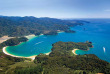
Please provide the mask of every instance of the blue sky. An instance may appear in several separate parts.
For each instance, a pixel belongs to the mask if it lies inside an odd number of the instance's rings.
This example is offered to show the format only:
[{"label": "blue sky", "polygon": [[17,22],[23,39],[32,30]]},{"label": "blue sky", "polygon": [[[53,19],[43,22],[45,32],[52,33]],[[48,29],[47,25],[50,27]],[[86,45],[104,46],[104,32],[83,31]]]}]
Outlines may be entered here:
[{"label": "blue sky", "polygon": [[0,15],[11,16],[27,16],[44,17],[61,18],[110,18],[110,0],[0,0]]}]

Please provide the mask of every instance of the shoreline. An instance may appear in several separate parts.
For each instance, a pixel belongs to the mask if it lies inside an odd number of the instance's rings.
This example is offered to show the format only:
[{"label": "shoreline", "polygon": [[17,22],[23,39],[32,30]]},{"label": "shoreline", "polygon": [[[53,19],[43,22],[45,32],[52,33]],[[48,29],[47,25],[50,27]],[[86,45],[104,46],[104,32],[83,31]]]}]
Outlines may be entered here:
[{"label": "shoreline", "polygon": [[25,37],[29,40],[34,38],[35,37],[43,36],[44,34],[37,35],[33,34],[24,36]]},{"label": "shoreline", "polygon": [[31,39],[35,37],[35,35],[33,34],[29,35],[23,37],[26,37],[27,39]]},{"label": "shoreline", "polygon": [[19,56],[14,55],[9,53],[6,51],[6,47],[2,47],[4,48],[2,50],[4,54],[14,57],[23,58],[29,58],[33,61],[37,55],[27,57]]},{"label": "shoreline", "polygon": [[[2,36],[4,37],[0,37],[0,44],[12,38],[16,38],[14,37]],[[35,34],[31,34],[29,35],[23,36],[30,40],[31,39],[35,37],[37,37],[44,35],[44,34],[37,35],[37,36]],[[56,32],[59,33],[63,33],[65,31],[58,31],[60,32]]]},{"label": "shoreline", "polygon": [[58,31],[60,32],[56,32],[59,33],[64,33],[64,31]]},{"label": "shoreline", "polygon": [[0,37],[0,44],[12,38],[13,38],[15,37],[4,36],[2,37]]},{"label": "shoreline", "polygon": [[79,55],[75,53],[75,52],[80,49],[74,49],[71,51],[75,54],[73,55]]},{"label": "shoreline", "polygon": [[43,54],[48,55],[52,52],[47,52],[49,53],[45,53]]},{"label": "shoreline", "polygon": [[[8,46],[4,47],[3,46],[2,52],[7,55],[14,57],[23,58],[29,58],[33,61],[37,55],[30,56],[28,57],[18,56],[11,54],[6,51],[6,47]],[[43,34],[41,34],[37,36],[34,35],[34,34],[30,34],[32,35],[23,36],[30,40],[31,39],[33,39],[35,37],[43,36]],[[51,51],[47,53],[43,53],[46,55],[48,55],[52,52]],[[64,33],[62,32],[57,32],[60,33]],[[21,44],[20,42],[18,45]]]},{"label": "shoreline", "polygon": [[[4,54],[14,57],[23,58],[28,58],[32,60],[33,62],[34,60],[37,55],[30,56],[28,57],[18,56],[11,54],[6,51],[6,47],[2,47],[4,48],[2,50]],[[52,52],[47,52],[49,53],[45,53],[43,54],[48,55]]]},{"label": "shoreline", "polygon": [[[16,38],[15,37],[3,36],[4,37],[0,37],[0,44],[12,38]],[[37,37],[35,34],[32,34],[24,36],[25,37],[28,39],[33,39],[31,38],[38,37],[44,35],[44,34],[37,35]],[[60,32],[56,32],[59,33],[63,33],[65,31],[58,31]]]}]

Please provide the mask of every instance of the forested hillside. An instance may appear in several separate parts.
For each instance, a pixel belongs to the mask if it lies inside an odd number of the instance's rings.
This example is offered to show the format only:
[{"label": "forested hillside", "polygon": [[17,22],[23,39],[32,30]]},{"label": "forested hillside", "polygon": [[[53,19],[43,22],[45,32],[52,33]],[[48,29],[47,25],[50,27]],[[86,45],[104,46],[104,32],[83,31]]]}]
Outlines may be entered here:
[{"label": "forested hillside", "polygon": [[[51,51],[50,55],[40,54],[37,56],[36,57],[34,61],[33,62],[28,59],[18,58],[14,58],[6,55],[2,53],[0,56],[0,73],[2,74],[6,73],[4,74],[91,74],[102,73],[109,74],[110,72],[110,63],[107,62],[99,59],[98,57],[92,54],[78,55],[74,55],[72,52],[73,48],[78,48],[82,50],[85,49],[87,50],[89,46],[90,48],[91,46],[91,42],[80,43],[70,42],[60,42],[62,41],[55,43],[53,44],[52,53]],[[79,47],[84,46],[81,48]]]},{"label": "forested hillside", "polygon": [[6,46],[12,46],[17,45],[21,42],[26,42],[28,39],[25,37],[21,37],[19,38],[13,38],[6,41],[0,44],[0,49],[1,49]]},{"label": "forested hillside", "polygon": [[71,27],[72,27],[76,25],[80,25],[83,23],[79,22],[81,23],[76,22],[72,22],[58,19],[52,18],[44,18],[28,17],[9,17],[3,16],[1,17],[0,18],[0,37],[5,35],[14,36],[22,36],[32,34],[38,35],[42,33],[46,35],[57,34],[57,31],[74,32],[75,31],[72,31],[68,28]]}]

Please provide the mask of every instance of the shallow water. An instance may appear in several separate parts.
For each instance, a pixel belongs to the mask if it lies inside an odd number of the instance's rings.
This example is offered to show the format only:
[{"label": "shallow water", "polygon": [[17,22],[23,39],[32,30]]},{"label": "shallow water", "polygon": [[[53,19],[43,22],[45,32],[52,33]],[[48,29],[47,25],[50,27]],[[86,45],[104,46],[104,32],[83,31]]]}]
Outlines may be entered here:
[{"label": "shallow water", "polygon": [[[57,35],[45,36],[43,35],[39,37],[35,37],[32,39],[26,42],[21,43],[20,45],[7,47],[6,50],[8,53],[18,56],[22,56],[26,57],[34,55],[37,55],[41,53],[46,53],[51,51],[52,45],[54,43],[60,41],[66,42],[70,41],[77,42],[84,42],[89,40],[89,41],[93,42],[93,44],[94,48],[92,48],[88,51],[77,50],[76,53],[81,55],[86,54],[93,54],[97,55],[100,59],[105,60],[109,62],[110,62],[110,46],[109,48],[110,44],[110,22],[109,22],[110,20],[106,19],[100,19],[96,20],[87,20],[91,22],[89,23],[85,23],[85,25],[81,26],[77,26],[73,28],[70,28],[76,31],[76,33],[60,33]],[[104,53],[103,47],[105,47],[105,51]],[[84,29],[85,27],[85,31]]]}]

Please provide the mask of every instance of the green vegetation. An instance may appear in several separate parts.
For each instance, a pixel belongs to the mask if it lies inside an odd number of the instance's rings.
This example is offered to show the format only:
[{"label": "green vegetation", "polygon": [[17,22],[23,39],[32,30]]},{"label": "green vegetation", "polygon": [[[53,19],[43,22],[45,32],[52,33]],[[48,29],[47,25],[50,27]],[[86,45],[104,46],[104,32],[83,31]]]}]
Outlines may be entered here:
[{"label": "green vegetation", "polygon": [[47,32],[45,31],[44,35],[57,35],[57,31],[49,31]]},{"label": "green vegetation", "polygon": [[75,31],[71,30],[68,30],[64,32],[68,33],[75,33]]},{"label": "green vegetation", "polygon": [[86,43],[78,42],[79,43],[71,42],[60,42],[62,41],[58,42],[54,44],[53,43],[52,53],[51,51],[50,56],[63,56],[68,55],[68,56],[72,54],[70,52],[74,49],[87,50],[90,48],[88,47],[92,47],[92,43],[90,42],[84,42]]},{"label": "green vegetation", "polygon": [[58,19],[50,18],[44,18],[28,17],[7,17],[3,16],[5,17],[0,17],[0,37],[4,36],[5,35],[11,36],[13,37],[17,36],[15,37],[23,36],[31,34],[40,35],[41,33],[47,35],[55,34],[55,35],[57,34],[57,30],[68,32],[72,32],[69,27],[73,27],[73,26],[82,24],[83,23],[73,22],[75,23],[67,21]]},{"label": "green vegetation", "polygon": [[24,37],[19,37],[21,38],[13,38],[6,41],[0,44],[0,49],[1,49],[6,46],[13,46],[19,44],[21,42],[26,42],[28,39]]},{"label": "green vegetation", "polygon": [[87,50],[91,47],[93,47],[92,44],[92,42],[88,42],[88,41],[84,43],[80,42],[77,43],[73,42],[60,42],[62,41],[53,44],[52,52],[48,55],[43,54],[39,54],[35,59],[34,61],[31,61],[31,59],[19,58],[9,56],[4,54],[1,49],[6,46],[13,46],[19,44],[20,42],[24,42],[28,40],[27,38],[21,36],[32,34],[38,35],[42,34],[41,33],[45,35],[57,35],[57,32],[62,31],[69,33],[75,33],[75,31],[70,30],[70,26],[71,27],[78,25],[83,25],[83,22],[90,23],[86,21],[67,20],[63,20],[51,18],[44,18],[26,17],[7,17],[3,16],[5,17],[0,17],[0,37],[4,36],[5,35],[17,37],[8,40],[0,44],[0,74],[89,74],[102,73],[109,74],[110,72],[110,63],[107,62],[99,59],[98,57],[92,54],[78,55],[74,55],[72,52],[73,49]]},{"label": "green vegetation", "polygon": [[[15,58],[15,57],[7,56],[7,55],[5,55],[4,53],[0,53],[0,74],[2,74],[3,73],[4,74],[10,67],[9,66],[13,65],[14,66],[14,64],[16,64],[17,62],[22,62],[27,59],[22,58]],[[27,60],[28,60],[28,59]]]},{"label": "green vegetation", "polygon": [[58,74],[62,73],[61,74],[65,73],[68,74],[72,74],[77,73],[77,74],[81,73],[83,74],[83,72],[88,73],[86,74],[91,73],[93,74],[101,72],[104,73],[109,73],[109,70],[110,68],[108,68],[106,67],[110,64],[106,62],[99,59],[94,55],[79,55],[77,56],[57,56],[53,57],[43,56],[45,57],[40,56],[36,57],[37,63],[41,63],[44,69],[44,71],[46,74],[50,73],[48,74],[52,73],[53,74],[60,73]]},{"label": "green vegetation", "polygon": [[42,54],[38,54],[40,55],[36,56],[35,60],[32,62],[28,59],[20,58],[22,59],[18,58],[14,58],[6,55],[2,53],[0,56],[0,73],[2,74],[6,73],[7,74],[89,74],[102,73],[109,74],[110,72],[110,63],[107,62],[99,59],[98,57],[92,54],[78,55],[74,55],[72,52],[73,48],[77,48],[82,50],[86,50],[90,47],[92,47],[92,43],[90,42],[81,43],[83,42],[76,43],[74,42],[60,42],[62,41],[55,43],[53,45],[52,52],[48,55]]},{"label": "green vegetation", "polygon": [[43,68],[42,69],[41,65],[36,65],[34,68],[33,66],[26,68],[28,67],[25,68],[17,67],[14,72],[14,73],[19,74],[42,74]]}]

